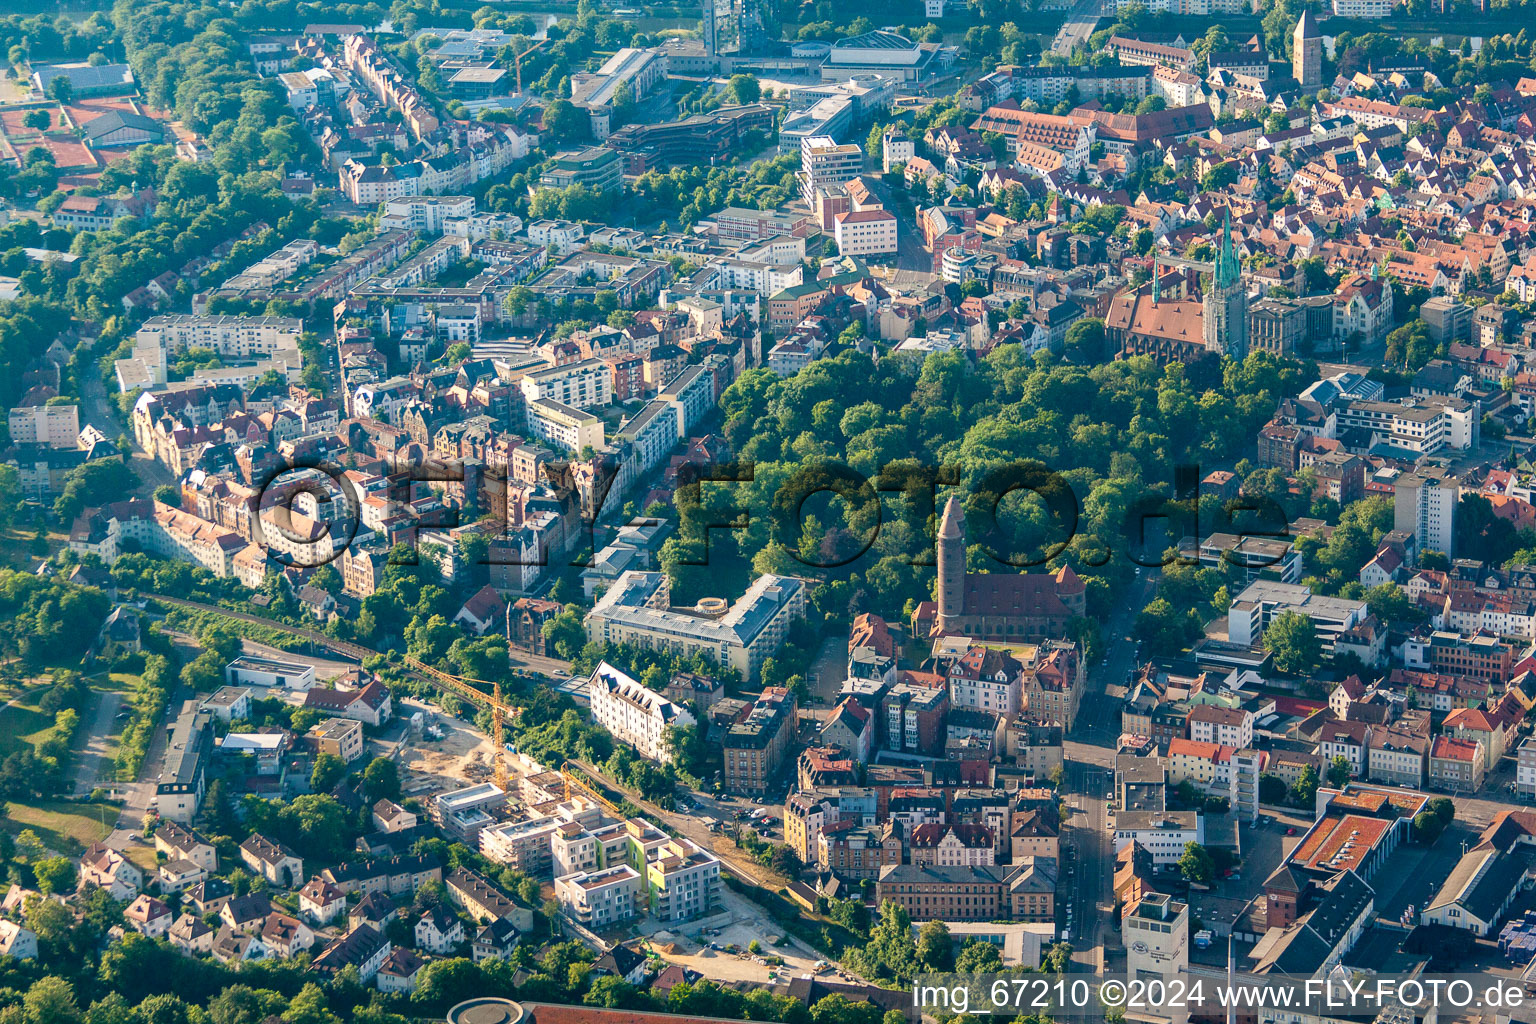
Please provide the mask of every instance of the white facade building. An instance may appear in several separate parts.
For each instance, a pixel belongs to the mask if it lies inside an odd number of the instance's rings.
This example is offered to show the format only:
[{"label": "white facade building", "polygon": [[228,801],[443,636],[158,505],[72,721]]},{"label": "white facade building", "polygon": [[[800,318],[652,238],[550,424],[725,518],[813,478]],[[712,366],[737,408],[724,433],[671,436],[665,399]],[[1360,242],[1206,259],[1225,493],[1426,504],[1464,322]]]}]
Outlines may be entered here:
[{"label": "white facade building", "polygon": [[604,661],[595,670],[589,681],[589,699],[594,722],[603,727],[618,740],[631,745],[643,756],[664,763],[673,758],[664,734],[669,727],[694,725],[696,721],[687,710],[646,687]]}]

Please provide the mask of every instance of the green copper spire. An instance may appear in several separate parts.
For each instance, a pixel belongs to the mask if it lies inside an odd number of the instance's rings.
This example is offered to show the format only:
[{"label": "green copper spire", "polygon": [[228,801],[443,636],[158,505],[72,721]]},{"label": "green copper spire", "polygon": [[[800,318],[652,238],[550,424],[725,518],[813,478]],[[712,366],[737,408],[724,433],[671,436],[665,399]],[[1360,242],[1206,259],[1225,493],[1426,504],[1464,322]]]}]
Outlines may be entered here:
[{"label": "green copper spire", "polygon": [[1229,288],[1239,282],[1241,271],[1240,260],[1236,257],[1232,242],[1230,216],[1230,207],[1225,212],[1221,243],[1213,271],[1213,284],[1218,289]]}]

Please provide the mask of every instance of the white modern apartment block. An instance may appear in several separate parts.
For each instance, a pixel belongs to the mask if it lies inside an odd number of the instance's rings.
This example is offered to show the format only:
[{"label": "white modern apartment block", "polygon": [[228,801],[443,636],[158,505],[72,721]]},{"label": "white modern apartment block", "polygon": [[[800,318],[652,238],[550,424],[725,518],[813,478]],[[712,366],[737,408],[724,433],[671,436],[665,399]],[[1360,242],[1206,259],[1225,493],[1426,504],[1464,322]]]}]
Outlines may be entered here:
[{"label": "white modern apartment block", "polygon": [[379,230],[406,230],[440,235],[447,232],[447,221],[471,217],[475,211],[475,199],[471,196],[411,196],[387,200],[378,224]]},{"label": "white modern apartment block", "polygon": [[604,442],[604,422],[593,414],[550,399],[536,399],[528,403],[525,410],[527,428],[530,435],[569,452],[579,452],[586,447],[600,448]]},{"label": "white modern apartment block", "polygon": [[58,449],[72,449],[77,447],[80,431],[78,417],[78,406],[73,404],[27,406],[12,408],[8,414],[9,435],[12,442],[18,444],[36,444]]},{"label": "white modern apartment block", "polygon": [[1390,16],[1395,6],[1393,0],[1332,0],[1332,10],[1335,17],[1369,19],[1383,19]]},{"label": "white modern apartment block", "polygon": [[603,727],[619,741],[630,744],[644,757],[665,763],[673,759],[664,734],[669,727],[694,725],[696,721],[687,710],[648,688],[606,662],[601,662],[589,680],[590,706],[594,722]]},{"label": "white modern apartment block", "polygon": [[889,174],[893,167],[910,162],[915,155],[915,142],[902,130],[894,125],[886,128],[882,142],[882,171]]},{"label": "white modern apartment block", "polygon": [[757,678],[763,662],[780,647],[792,622],[804,614],[807,587],[800,578],[765,574],[756,579],[741,598],[727,608],[721,599],[706,600],[697,608],[671,608],[670,585],[664,573],[627,571],[600,599],[584,620],[589,641],[608,643],[628,643],[651,649],[664,649],[684,656],[699,653],[738,672],[745,681]]},{"label": "white modern apartment block", "polygon": [[545,246],[553,257],[561,255],[578,247],[585,233],[580,224],[559,220],[546,220],[533,221],[527,228],[527,238],[532,244]]},{"label": "white modern apartment block", "polygon": [[226,360],[264,360],[274,366],[297,372],[302,364],[299,348],[302,321],[295,318],[260,316],[227,316],[166,315],[151,317],[136,331],[133,356],[117,361],[120,381],[126,371],[132,379],[162,385],[167,382],[169,357],[194,348],[208,349]]},{"label": "white modern apartment block", "polygon": [[1438,551],[1449,557],[1453,557],[1456,510],[1460,495],[1460,480],[1444,468],[1426,467],[1398,478],[1394,486],[1394,528],[1414,535],[1418,551]]},{"label": "white modern apartment block", "polygon": [[1239,748],[1251,746],[1253,738],[1253,714],[1245,709],[1206,704],[1189,709],[1188,726],[1191,739],[1199,742],[1216,744]]},{"label": "white modern apartment block", "polygon": [[168,353],[179,353],[191,348],[207,348],[222,356],[245,358],[269,357],[289,349],[297,349],[303,322],[296,318],[261,316],[214,316],[167,315],[151,317],[135,333],[135,348],[154,347]]},{"label": "white modern apartment block", "polygon": [[587,359],[528,373],[519,382],[525,401],[551,400],[576,409],[587,409],[606,406],[612,403],[612,368],[602,359]]},{"label": "white modern apartment block", "polygon": [[798,262],[785,265],[728,257],[711,261],[705,268],[706,276],[700,287],[712,289],[724,288],[750,290],[762,296],[773,295],[785,289],[797,286],[803,282],[803,266]]},{"label": "white modern apartment block", "polygon": [[846,182],[859,175],[863,168],[864,151],[855,144],[839,144],[829,135],[804,137],[801,147],[802,168],[799,174],[802,199],[814,209],[818,190]]},{"label": "white modern apartment block", "polygon": [[1480,441],[1481,402],[1450,397],[1396,401],[1355,401],[1340,409],[1337,415],[1337,431],[1341,432],[1354,428],[1369,432],[1372,445],[1385,444],[1420,455],[1434,455],[1446,447],[1463,450],[1476,445]]},{"label": "white modern apartment block", "polygon": [[885,209],[865,209],[841,213],[836,216],[834,223],[834,237],[840,254],[856,256],[889,254],[897,252],[897,217]]},{"label": "white modern apartment block", "polygon": [[641,874],[627,863],[592,871],[579,871],[555,879],[555,896],[568,915],[586,928],[602,931],[632,919],[641,905],[645,886]]}]

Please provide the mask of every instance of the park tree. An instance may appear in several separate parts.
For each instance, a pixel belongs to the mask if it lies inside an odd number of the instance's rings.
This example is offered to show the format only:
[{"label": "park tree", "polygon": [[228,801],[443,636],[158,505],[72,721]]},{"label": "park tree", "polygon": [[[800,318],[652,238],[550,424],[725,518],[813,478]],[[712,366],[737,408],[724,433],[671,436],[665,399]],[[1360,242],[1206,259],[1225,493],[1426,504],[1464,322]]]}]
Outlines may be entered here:
[{"label": "park tree", "polygon": [[1353,773],[1353,768],[1348,759],[1341,754],[1334,757],[1328,766],[1326,774],[1329,785],[1335,788],[1341,788],[1347,784]]},{"label": "park tree", "polygon": [[962,947],[956,959],[955,970],[962,973],[991,973],[1001,970],[1003,965],[1000,953],[993,943],[983,939],[969,939]]},{"label": "park tree", "polygon": [[1187,881],[1200,884],[1207,884],[1214,877],[1215,867],[1214,860],[1210,854],[1201,844],[1190,842],[1185,845],[1184,851],[1177,864],[1182,877]]},{"label": "park tree", "polygon": [[761,97],[761,88],[757,78],[749,74],[736,74],[731,76],[727,85],[726,90],[736,104],[741,105],[756,103]]},{"label": "park tree", "polygon": [[937,972],[947,972],[953,968],[954,958],[951,935],[943,921],[933,920],[924,925],[920,932],[917,942],[917,958],[927,970]]},{"label": "park tree", "polygon": [[398,800],[401,794],[401,786],[397,766],[392,759],[385,757],[376,757],[368,765],[363,774],[363,786],[370,804],[381,799]]},{"label": "park tree", "polygon": [[341,758],[329,753],[323,752],[318,754],[314,762],[310,783],[311,790],[316,793],[328,793],[346,776],[346,764]]},{"label": "park tree", "polygon": [[1433,811],[1426,810],[1415,816],[1413,820],[1413,829],[1415,838],[1426,845],[1434,843],[1444,831],[1445,825]]},{"label": "park tree", "polygon": [[561,142],[573,142],[585,140],[590,132],[590,117],[586,112],[578,108],[567,99],[555,99],[546,106],[543,119],[545,128],[554,138]]},{"label": "park tree", "polygon": [[1275,617],[1263,636],[1263,648],[1273,654],[1275,667],[1281,672],[1292,675],[1306,675],[1315,669],[1322,661],[1322,645],[1311,616],[1292,611],[1286,611]]}]

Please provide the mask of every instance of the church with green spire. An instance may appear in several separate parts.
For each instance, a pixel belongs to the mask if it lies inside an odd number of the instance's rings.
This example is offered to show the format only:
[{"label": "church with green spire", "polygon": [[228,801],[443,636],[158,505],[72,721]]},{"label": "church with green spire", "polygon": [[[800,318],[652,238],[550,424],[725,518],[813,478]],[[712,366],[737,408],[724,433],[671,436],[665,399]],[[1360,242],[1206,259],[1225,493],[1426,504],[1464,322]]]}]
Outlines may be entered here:
[{"label": "church with green spire", "polygon": [[1215,258],[1211,282],[1202,299],[1202,337],[1205,350],[1216,355],[1229,355],[1240,360],[1246,357],[1248,348],[1247,327],[1248,297],[1242,281],[1241,262],[1232,244],[1230,209],[1225,214],[1219,247]]}]

